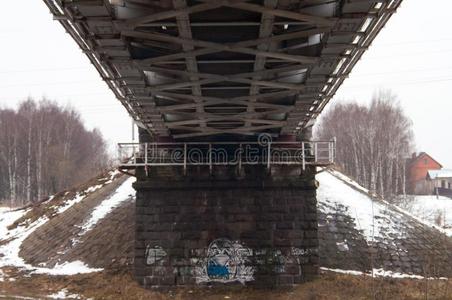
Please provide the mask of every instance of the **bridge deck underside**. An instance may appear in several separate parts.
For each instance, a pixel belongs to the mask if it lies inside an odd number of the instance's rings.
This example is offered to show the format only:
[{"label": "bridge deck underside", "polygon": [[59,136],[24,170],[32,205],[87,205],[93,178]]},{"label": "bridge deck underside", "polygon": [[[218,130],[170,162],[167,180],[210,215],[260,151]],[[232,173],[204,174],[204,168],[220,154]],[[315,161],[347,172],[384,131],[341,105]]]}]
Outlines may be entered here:
[{"label": "bridge deck underside", "polygon": [[176,139],[217,139],[221,136],[245,137],[264,132],[274,135],[293,134],[311,125],[377,34],[398,6],[401,0],[348,0],[344,1],[334,0],[199,0],[195,1],[177,0],[112,0],[108,1],[94,0],[44,0],[52,12],[83,50],[112,90],[138,124],[156,136],[170,136]]}]

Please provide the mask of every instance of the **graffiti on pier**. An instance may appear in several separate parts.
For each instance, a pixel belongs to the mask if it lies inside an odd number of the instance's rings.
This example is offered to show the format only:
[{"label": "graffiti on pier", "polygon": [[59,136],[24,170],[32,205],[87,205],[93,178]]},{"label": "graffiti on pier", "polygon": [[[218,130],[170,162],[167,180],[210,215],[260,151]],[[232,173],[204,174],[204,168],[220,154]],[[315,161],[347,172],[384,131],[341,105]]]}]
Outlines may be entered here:
[{"label": "graffiti on pier", "polygon": [[167,255],[167,254],[162,248],[158,246],[152,247],[149,244],[146,249],[145,258],[146,256],[146,264],[149,265],[153,265],[160,261],[162,261]]},{"label": "graffiti on pier", "polygon": [[282,274],[288,272],[290,269],[291,274],[302,275],[301,265],[309,263],[309,256],[315,251],[312,249],[303,249],[292,247],[291,249],[287,249],[283,250],[279,249],[259,249],[254,251],[255,263],[259,266],[268,270],[276,274]]},{"label": "graffiti on pier", "polygon": [[253,281],[254,268],[249,265],[249,258],[252,254],[252,250],[243,246],[237,242],[233,242],[227,239],[216,239],[209,244],[205,258],[198,261],[195,271],[196,278],[198,283],[205,282],[220,282],[224,283],[231,282],[240,282],[243,284],[248,281]]}]

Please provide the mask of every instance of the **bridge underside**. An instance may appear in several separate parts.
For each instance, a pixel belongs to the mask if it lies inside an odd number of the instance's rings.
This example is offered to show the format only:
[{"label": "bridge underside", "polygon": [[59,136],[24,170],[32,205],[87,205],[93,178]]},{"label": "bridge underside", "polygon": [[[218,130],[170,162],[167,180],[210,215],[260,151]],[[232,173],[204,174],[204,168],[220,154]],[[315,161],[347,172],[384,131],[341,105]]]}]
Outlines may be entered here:
[{"label": "bridge underside", "polygon": [[[260,286],[291,285],[313,278],[318,270],[315,166],[320,156],[316,144],[299,143],[300,139],[309,140],[312,124],[402,0],[142,0],[44,0],[54,15],[83,50],[111,89],[140,127],[140,145],[133,145],[133,164],[137,178],[135,275],[144,286],[156,287],[202,283],[252,283]],[[270,137],[291,136],[259,148],[256,165],[252,160],[241,166],[248,155],[224,163],[212,162],[213,143],[231,142],[226,153],[256,143],[256,136],[263,133],[268,143]],[[186,161],[194,144],[202,145],[198,153],[208,155],[201,161]],[[275,162],[271,149],[284,149],[289,160]],[[332,161],[334,149],[328,141],[327,162]]]},{"label": "bridge underside", "polygon": [[74,1],[44,0],[55,16],[72,36],[89,58],[112,90],[138,124],[155,136],[170,136],[175,139],[191,140],[246,139],[263,131],[276,136],[298,133],[311,125],[399,4],[400,0],[252,0],[162,0],[158,1],[136,0],[80,0]]}]

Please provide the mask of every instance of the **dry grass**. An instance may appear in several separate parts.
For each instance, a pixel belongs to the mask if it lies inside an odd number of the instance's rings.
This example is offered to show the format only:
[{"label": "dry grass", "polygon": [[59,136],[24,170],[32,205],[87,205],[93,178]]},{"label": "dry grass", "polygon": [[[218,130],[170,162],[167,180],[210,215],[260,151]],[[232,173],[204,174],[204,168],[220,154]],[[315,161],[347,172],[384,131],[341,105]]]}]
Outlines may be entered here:
[{"label": "dry grass", "polygon": [[[82,184],[71,188],[65,191],[60,192],[54,195],[53,200],[46,199],[33,205],[27,206],[33,208],[26,214],[7,227],[8,231],[14,229],[20,225],[23,226],[27,226],[43,216],[47,216],[50,220],[56,213],[59,207],[65,204],[67,200],[75,198],[78,194],[82,196],[89,194],[85,191],[92,186],[105,184],[110,179],[109,172],[104,172],[98,176],[94,177]],[[123,174],[117,174],[114,178],[121,176]]]},{"label": "dry grass", "polygon": [[349,300],[366,299],[390,300],[397,299],[452,299],[452,287],[448,287],[448,281],[442,280],[430,280],[426,289],[426,281],[421,280],[395,279],[375,279],[365,276],[359,276],[328,274],[321,275],[317,280],[301,285],[290,290],[269,290],[255,289],[238,286],[227,288],[211,288],[207,287],[190,289],[185,287],[174,290],[160,291],[151,291],[143,289],[134,281],[129,273],[117,273],[105,272],[84,275],[51,277],[40,275],[34,275],[30,277],[19,276],[12,269],[4,271],[9,275],[18,278],[13,282],[6,280],[0,283],[1,294],[37,297],[43,297],[65,288],[71,293],[76,293],[86,298],[124,300],[134,299],[177,300],[195,300],[199,299],[216,300],[222,299],[253,300],[302,300],[345,299]]}]

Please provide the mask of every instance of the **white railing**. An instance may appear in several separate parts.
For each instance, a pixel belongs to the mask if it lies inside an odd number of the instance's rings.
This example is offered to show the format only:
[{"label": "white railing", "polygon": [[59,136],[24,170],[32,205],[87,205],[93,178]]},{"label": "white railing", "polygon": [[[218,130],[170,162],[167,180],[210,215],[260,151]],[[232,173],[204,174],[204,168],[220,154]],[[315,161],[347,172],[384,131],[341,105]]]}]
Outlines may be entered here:
[{"label": "white railing", "polygon": [[335,151],[335,140],[330,141],[288,142],[271,142],[261,143],[257,142],[253,143],[245,142],[210,142],[168,143],[122,143],[118,144],[120,164],[120,168],[145,167],[170,166],[182,166],[186,170],[187,166],[208,166],[210,167],[222,165],[236,165],[240,167],[243,165],[266,165],[268,169],[273,165],[300,165],[304,170],[308,165],[319,166],[326,166],[334,163]]}]

